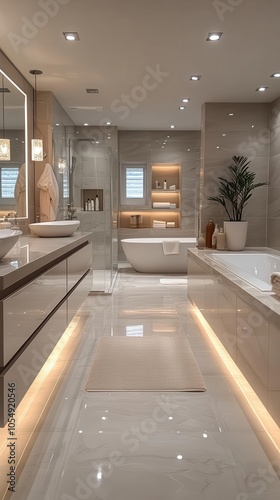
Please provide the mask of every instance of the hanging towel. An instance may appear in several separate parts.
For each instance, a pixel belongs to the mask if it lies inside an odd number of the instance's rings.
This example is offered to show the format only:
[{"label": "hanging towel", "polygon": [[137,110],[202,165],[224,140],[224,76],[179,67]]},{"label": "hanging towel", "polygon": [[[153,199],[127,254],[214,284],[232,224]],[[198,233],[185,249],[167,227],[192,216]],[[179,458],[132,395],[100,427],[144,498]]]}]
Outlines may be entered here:
[{"label": "hanging towel", "polygon": [[40,189],[40,214],[41,222],[45,222],[52,221],[56,220],[57,213],[59,200],[59,190],[58,186],[52,166],[48,163],[46,163],[44,170],[36,186]]},{"label": "hanging towel", "polygon": [[163,240],[162,243],[163,251],[164,255],[180,254],[179,253],[179,240],[174,240],[168,239],[170,240]]}]

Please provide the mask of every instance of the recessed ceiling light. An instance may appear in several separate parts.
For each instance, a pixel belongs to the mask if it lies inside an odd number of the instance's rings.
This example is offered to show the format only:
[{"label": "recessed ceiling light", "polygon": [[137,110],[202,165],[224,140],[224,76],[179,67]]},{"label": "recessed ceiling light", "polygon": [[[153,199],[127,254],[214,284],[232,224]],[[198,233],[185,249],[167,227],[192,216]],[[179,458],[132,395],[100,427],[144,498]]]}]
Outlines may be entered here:
[{"label": "recessed ceiling light", "polygon": [[271,77],[280,78],[280,74],[278,71],[277,73],[273,73],[271,76]]},{"label": "recessed ceiling light", "polygon": [[61,124],[57,123],[56,122],[56,126],[59,126]]},{"label": "recessed ceiling light", "polygon": [[69,41],[78,41],[80,40],[79,36],[77,32],[63,32],[63,34],[66,40]]},{"label": "recessed ceiling light", "polygon": [[222,136],[225,137],[226,135],[226,133],[223,133]]},{"label": "recessed ceiling light", "polygon": [[190,99],[188,98],[183,98],[182,101],[184,103],[186,103],[190,101]]},{"label": "recessed ceiling light", "polygon": [[233,116],[235,114],[233,113],[229,113],[229,116]]},{"label": "recessed ceiling light", "polygon": [[173,129],[175,128],[175,125],[170,125],[170,128]]},{"label": "recessed ceiling light", "polygon": [[268,88],[269,87],[261,86],[257,88],[256,91],[263,92],[267,90]]},{"label": "recessed ceiling light", "polygon": [[210,32],[212,33],[208,33],[208,35],[206,41],[216,41],[220,40],[221,37],[223,33],[221,32]]},{"label": "recessed ceiling light", "polygon": [[84,123],[84,126],[88,126],[89,124],[88,123]]},{"label": "recessed ceiling light", "polygon": [[186,106],[181,106],[180,105],[179,110],[185,110],[186,108]]},{"label": "recessed ceiling light", "polygon": [[86,92],[91,94],[92,93],[99,93],[99,90],[96,88],[88,88],[90,89],[86,89]]},{"label": "recessed ceiling light", "polygon": [[195,81],[197,81],[201,79],[201,75],[191,75],[190,80]]},{"label": "recessed ceiling light", "polygon": [[106,125],[111,125],[111,123],[112,122],[108,121],[107,120]]}]

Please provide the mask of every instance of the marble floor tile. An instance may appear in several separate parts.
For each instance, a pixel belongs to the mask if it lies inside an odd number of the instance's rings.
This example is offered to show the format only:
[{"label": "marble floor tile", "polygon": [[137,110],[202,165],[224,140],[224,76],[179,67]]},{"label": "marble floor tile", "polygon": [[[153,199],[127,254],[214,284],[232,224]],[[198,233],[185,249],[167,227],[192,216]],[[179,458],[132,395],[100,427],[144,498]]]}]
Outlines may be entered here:
[{"label": "marble floor tile", "polygon": [[[206,500],[280,500],[280,482],[273,468],[280,470],[280,461],[270,462],[259,440],[220,369],[190,313],[191,308],[186,295],[187,286],[164,285],[158,280],[168,276],[139,274],[128,268],[123,268],[119,274],[112,295],[89,295],[78,314],[89,314],[81,334],[81,338],[68,371],[41,429],[37,431],[35,443],[19,478],[13,500]],[[154,334],[187,336],[206,383],[207,391],[203,393],[146,393],[142,392],[94,393],[84,391],[91,367],[98,339],[107,335],[136,336],[149,336]]]}]

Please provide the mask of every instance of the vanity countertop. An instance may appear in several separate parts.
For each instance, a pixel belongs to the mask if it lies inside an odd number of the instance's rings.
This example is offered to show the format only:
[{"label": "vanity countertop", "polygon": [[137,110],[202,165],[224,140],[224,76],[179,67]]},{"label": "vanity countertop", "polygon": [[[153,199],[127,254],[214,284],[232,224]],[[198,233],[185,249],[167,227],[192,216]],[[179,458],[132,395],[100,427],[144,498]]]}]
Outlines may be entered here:
[{"label": "vanity countertop", "polygon": [[37,272],[44,267],[60,259],[65,255],[86,243],[92,240],[92,233],[83,233],[75,232],[72,236],[56,238],[43,238],[31,235],[25,235],[21,236],[16,244],[6,255],[0,262],[0,292],[29,277],[33,273]]}]

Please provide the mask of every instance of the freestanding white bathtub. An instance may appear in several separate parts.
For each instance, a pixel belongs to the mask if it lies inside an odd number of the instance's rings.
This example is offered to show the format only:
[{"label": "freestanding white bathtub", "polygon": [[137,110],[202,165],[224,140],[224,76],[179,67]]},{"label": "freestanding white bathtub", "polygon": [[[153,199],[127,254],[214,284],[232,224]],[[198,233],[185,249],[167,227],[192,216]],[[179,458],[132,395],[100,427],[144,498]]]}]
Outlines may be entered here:
[{"label": "freestanding white bathtub", "polygon": [[225,252],[221,253],[217,253],[209,254],[208,257],[214,262],[227,269],[239,277],[252,285],[262,291],[271,291],[271,286],[270,275],[275,271],[280,272],[280,255],[252,252],[244,252],[236,253]]},{"label": "freestanding white bathtub", "polygon": [[[124,252],[127,260],[136,271],[146,273],[187,273],[187,249],[196,246],[196,238],[132,238],[130,239],[123,239],[121,240]],[[179,253],[175,254],[165,255],[163,251],[163,242],[179,240]]]}]

